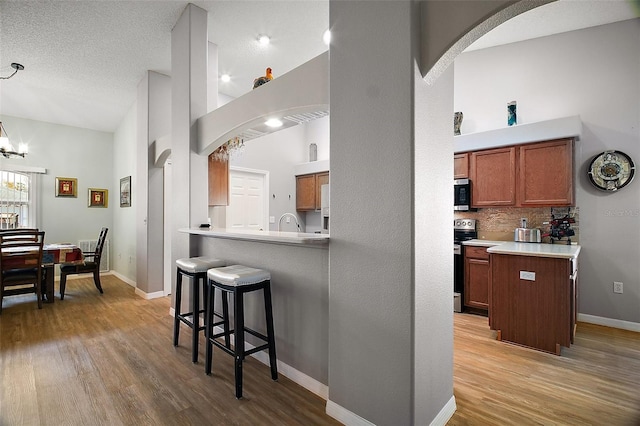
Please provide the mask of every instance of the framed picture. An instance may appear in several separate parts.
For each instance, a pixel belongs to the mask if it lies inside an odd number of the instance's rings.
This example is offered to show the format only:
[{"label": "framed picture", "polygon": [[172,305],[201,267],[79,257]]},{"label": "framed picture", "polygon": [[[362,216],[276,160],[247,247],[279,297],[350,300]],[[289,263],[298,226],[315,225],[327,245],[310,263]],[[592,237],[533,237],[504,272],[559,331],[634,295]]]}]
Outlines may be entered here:
[{"label": "framed picture", "polygon": [[56,180],[55,197],[77,197],[77,178],[56,177],[55,180]]},{"label": "framed picture", "polygon": [[89,188],[88,193],[89,200],[88,205],[90,207],[104,207],[104,208],[108,207],[108,190],[106,189],[93,188]]},{"label": "framed picture", "polygon": [[131,207],[131,175],[120,179],[120,207]]}]

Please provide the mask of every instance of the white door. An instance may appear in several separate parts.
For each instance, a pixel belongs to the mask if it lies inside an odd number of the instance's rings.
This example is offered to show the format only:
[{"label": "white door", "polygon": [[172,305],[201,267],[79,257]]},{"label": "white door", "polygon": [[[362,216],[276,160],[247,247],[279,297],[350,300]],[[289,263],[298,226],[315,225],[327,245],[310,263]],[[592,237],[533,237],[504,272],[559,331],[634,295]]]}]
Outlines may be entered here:
[{"label": "white door", "polygon": [[268,230],[268,172],[264,171],[230,167],[229,178],[229,204],[226,210],[226,227],[229,229],[264,230]]}]

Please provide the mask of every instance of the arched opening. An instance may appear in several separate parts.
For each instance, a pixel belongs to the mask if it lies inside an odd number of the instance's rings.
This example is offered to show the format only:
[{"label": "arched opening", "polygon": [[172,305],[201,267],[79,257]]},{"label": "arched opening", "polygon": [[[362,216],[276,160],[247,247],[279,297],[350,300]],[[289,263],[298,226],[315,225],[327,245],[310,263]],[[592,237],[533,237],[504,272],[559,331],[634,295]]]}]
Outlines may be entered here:
[{"label": "arched opening", "polygon": [[[629,60],[625,59],[631,51],[638,52],[625,39],[638,42],[637,20],[628,22],[605,26],[587,29],[545,40],[529,41],[516,45],[492,49],[491,56],[476,52],[463,62],[465,68],[473,69],[473,84],[482,87],[487,85],[486,74],[494,73],[493,77],[498,81],[519,81],[519,79],[507,80],[502,71],[511,70],[530,80],[530,87],[524,92],[512,86],[513,99],[497,100],[482,90],[473,90],[477,107],[481,99],[486,102],[486,109],[499,108],[500,125],[506,126],[506,103],[517,98],[518,102],[525,100],[528,108],[526,122],[576,115],[580,116],[585,128],[575,151],[575,181],[577,201],[582,222],[588,225],[581,232],[579,242],[581,246],[590,248],[591,255],[584,249],[581,257],[588,257],[588,262],[581,261],[581,296],[580,311],[587,321],[620,327],[624,321],[629,321],[628,326],[635,327],[639,319],[637,313],[626,308],[626,303],[613,298],[609,276],[637,275],[638,271],[631,256],[637,257],[637,232],[625,235],[624,219],[620,221],[607,219],[615,215],[628,218],[635,213],[633,209],[611,209],[612,198],[594,189],[586,180],[585,163],[599,151],[609,149],[621,149],[638,156],[638,133],[627,129],[638,128],[637,86],[638,56],[634,52]],[[471,43],[462,36],[453,46],[442,55],[430,71],[437,71],[430,80],[427,72],[425,81],[438,86],[440,77],[450,79],[455,94],[459,79],[457,75],[459,54]],[[632,254],[628,253],[629,246],[621,250],[601,241],[608,241],[606,231],[631,239]],[[617,205],[635,206],[636,191],[620,192],[615,200]],[[473,112],[470,119],[486,122],[489,118],[468,106]],[[452,112],[457,110],[457,98],[454,93],[452,103],[454,108],[445,119],[450,129]],[[610,111],[631,111],[625,119]],[[615,259],[625,258],[626,267],[618,267]],[[477,67],[481,63],[493,62],[484,71]],[[493,93],[504,95],[501,88],[492,85]],[[520,65],[531,67],[525,75]],[[515,67],[506,67],[510,60],[517,63]],[[446,69],[455,63],[456,72]],[[627,97],[624,87],[633,88]],[[621,32],[617,38],[614,34],[615,30]],[[539,63],[533,69],[534,61]],[[616,253],[609,257],[606,253]],[[439,136],[434,133],[431,138]]]}]

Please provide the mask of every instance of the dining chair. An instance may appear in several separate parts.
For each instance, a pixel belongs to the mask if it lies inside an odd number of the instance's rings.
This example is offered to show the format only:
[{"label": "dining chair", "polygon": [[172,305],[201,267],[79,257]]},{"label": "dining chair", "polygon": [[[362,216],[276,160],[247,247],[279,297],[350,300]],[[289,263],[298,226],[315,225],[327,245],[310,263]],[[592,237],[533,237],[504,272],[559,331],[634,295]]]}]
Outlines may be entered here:
[{"label": "dining chair", "polygon": [[[89,273],[93,274],[94,283],[99,292],[102,294],[103,290],[101,285],[99,271],[100,273],[100,263],[108,228],[102,227],[94,252],[83,252],[85,259],[83,263],[79,264],[65,263],[61,264],[60,269],[61,273],[60,278],[60,299],[63,301],[66,287],[66,280],[68,275],[76,274]],[[88,262],[87,258],[93,259]]]},{"label": "dining chair", "polygon": [[0,232],[0,314],[2,310],[3,297],[7,296],[31,293],[36,293],[38,308],[42,309],[42,293],[41,289],[42,277],[42,264],[44,237],[45,232],[32,229],[19,229],[11,232],[7,231]]}]

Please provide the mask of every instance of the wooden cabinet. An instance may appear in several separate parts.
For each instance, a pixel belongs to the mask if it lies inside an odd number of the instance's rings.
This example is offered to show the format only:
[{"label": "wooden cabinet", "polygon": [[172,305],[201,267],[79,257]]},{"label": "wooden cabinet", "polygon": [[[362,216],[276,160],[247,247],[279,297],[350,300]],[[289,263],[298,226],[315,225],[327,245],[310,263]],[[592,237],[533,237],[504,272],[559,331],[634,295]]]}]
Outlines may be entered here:
[{"label": "wooden cabinet", "polygon": [[519,190],[519,205],[524,207],[551,206],[570,206],[574,204],[573,167],[573,139],[562,139],[546,142],[523,145],[519,147],[519,166],[518,170]]},{"label": "wooden cabinet", "polygon": [[472,187],[472,207],[476,208],[505,206],[520,207],[554,207],[574,205],[574,194],[573,139],[569,138],[479,151],[469,153],[469,176]]},{"label": "wooden cabinet", "polygon": [[454,155],[454,179],[464,179],[469,177],[469,153],[460,153]]},{"label": "wooden cabinet", "polygon": [[325,172],[296,176],[296,211],[313,211],[321,209],[321,186],[329,183],[329,171]]},{"label": "wooden cabinet", "polygon": [[224,206],[228,205],[229,195],[229,168],[228,161],[221,161],[213,159],[213,153],[208,158],[208,202],[209,206]]},{"label": "wooden cabinet", "polygon": [[464,304],[466,307],[480,309],[487,311],[489,308],[489,281],[490,267],[489,256],[486,247],[464,246]]},{"label": "wooden cabinet", "polygon": [[516,147],[506,147],[480,151],[470,153],[470,176],[472,188],[472,207],[516,206]]},{"label": "wooden cabinet", "polygon": [[491,328],[498,331],[498,339],[560,355],[561,346],[569,347],[572,341],[575,326],[577,281],[571,277],[577,277],[577,268],[573,267],[572,259],[519,255],[491,254]]}]

